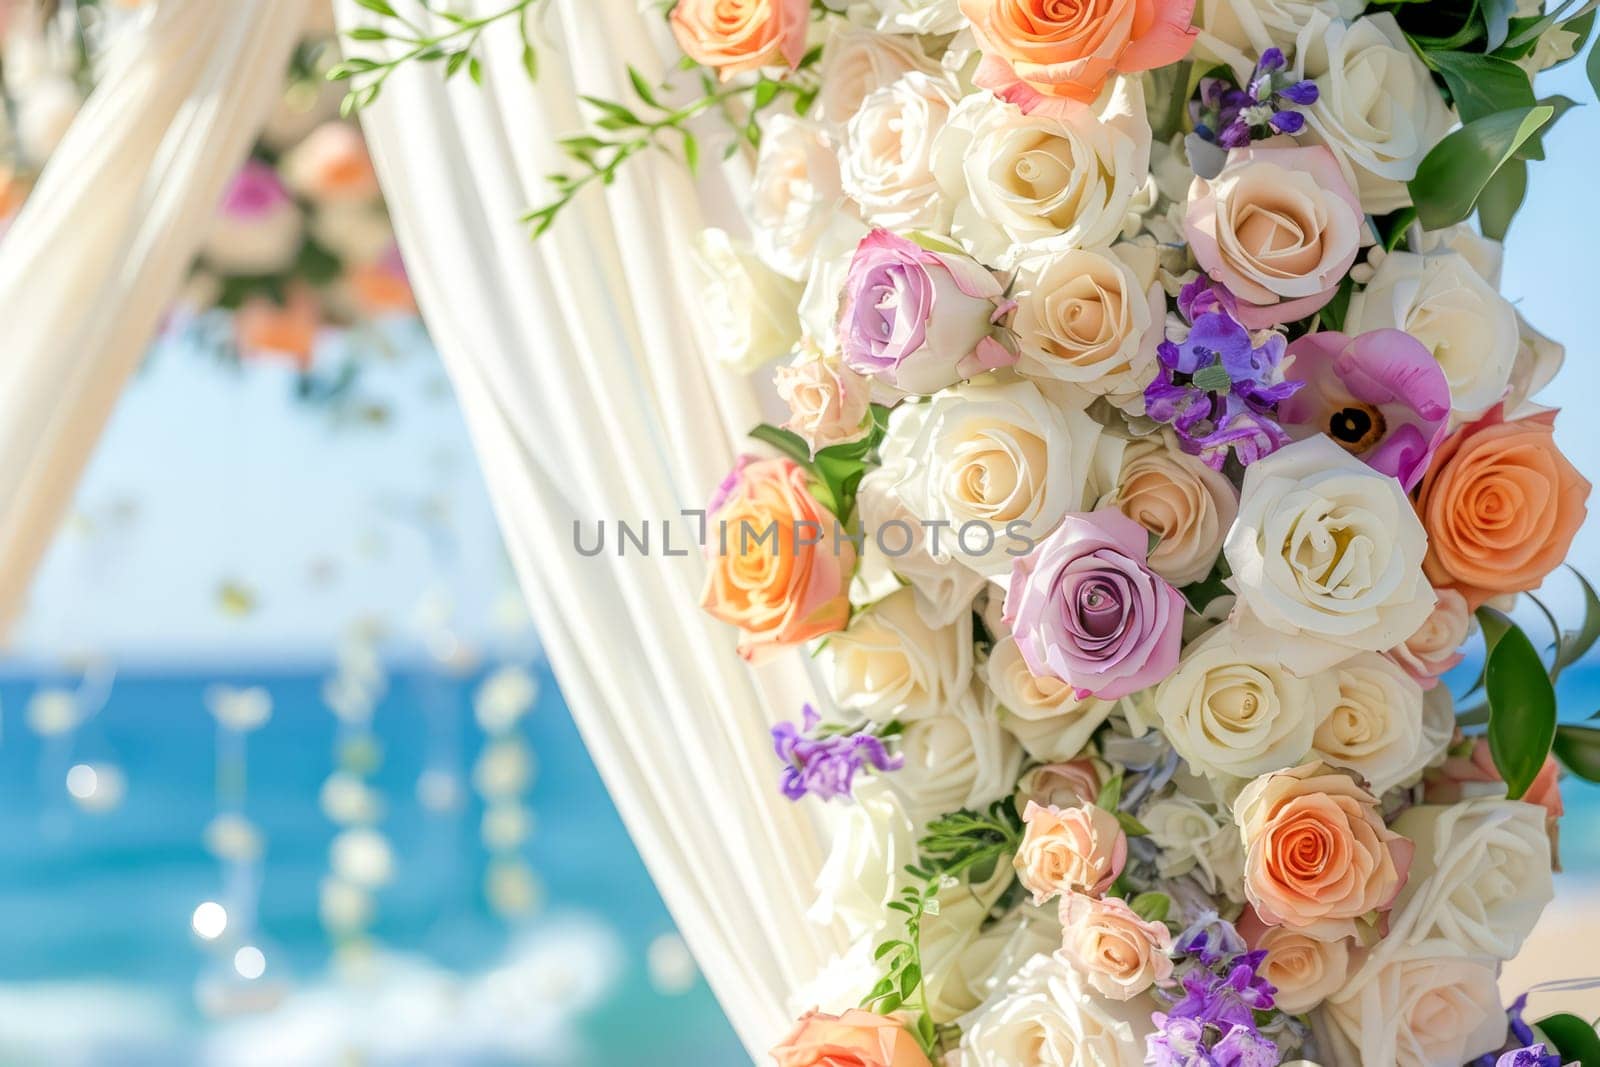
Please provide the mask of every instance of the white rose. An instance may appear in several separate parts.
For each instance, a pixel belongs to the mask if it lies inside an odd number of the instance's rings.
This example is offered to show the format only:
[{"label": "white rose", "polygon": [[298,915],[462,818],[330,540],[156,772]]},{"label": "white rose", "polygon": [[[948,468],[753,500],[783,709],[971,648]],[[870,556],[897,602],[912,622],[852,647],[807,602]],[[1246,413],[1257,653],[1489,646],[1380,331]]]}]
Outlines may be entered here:
[{"label": "white rose", "polygon": [[1171,584],[1180,587],[1203,580],[1211,573],[1238,510],[1238,491],[1227,477],[1179,448],[1173,434],[1168,433],[1132,441],[1125,448],[1114,488],[1100,499],[1096,507],[1114,506],[1160,539],[1147,561],[1151,569]]},{"label": "white rose", "polygon": [[1089,697],[1078,700],[1071,685],[1053,677],[1035,677],[1027,668],[1015,639],[1008,634],[996,642],[978,671],[997,706],[996,710],[1005,729],[1018,739],[1032,759],[1056,762],[1074,759],[1082,753],[1095,731],[1110,715],[1118,703]]},{"label": "white rose", "polygon": [[968,23],[960,10],[958,0],[869,0],[870,6],[878,12],[877,27],[881,31],[928,36],[936,36],[956,33]]},{"label": "white rose", "polygon": [[807,277],[812,251],[846,201],[840,185],[837,158],[819,123],[786,115],[776,115],[766,122],[753,176],[748,214],[755,250],[772,269],[787,278],[800,282]]},{"label": "white rose", "polygon": [[819,89],[813,108],[816,118],[830,126],[842,128],[856,113],[868,96],[909,72],[938,73],[938,65],[923,53],[913,38],[886,34],[855,26],[843,20],[834,20],[829,30],[818,65]]},{"label": "white rose", "polygon": [[311,233],[317,241],[342,259],[359,262],[373,261],[388,253],[395,240],[393,228],[386,212],[380,204],[354,201],[317,204],[310,220]]},{"label": "white rose", "polygon": [[830,355],[840,350],[838,324],[845,285],[856,248],[869,231],[868,227],[852,214],[836,211],[814,243],[798,311],[803,330],[808,341]]},{"label": "white rose", "polygon": [[1374,14],[1348,23],[1314,13],[1297,37],[1293,69],[1295,78],[1316,80],[1319,100],[1305,109],[1307,138],[1326,144],[1338,157],[1367,213],[1386,214],[1412,203],[1405,183],[1415,176],[1420,162],[1455,123],[1426,66],[1420,61],[1391,13]]},{"label": "white rose", "polygon": [[981,808],[1013,790],[1021,769],[1022,752],[1015,739],[1002,729],[997,715],[985,712],[971,695],[964,695],[943,713],[908,722],[896,740],[896,752],[903,760],[903,767],[894,774],[894,784],[908,797],[913,815],[929,819],[964,808]]},{"label": "white rose", "polygon": [[1258,973],[1275,987],[1275,1007],[1292,1015],[1305,1013],[1342,988],[1348,979],[1350,964],[1349,941],[1344,939],[1329,941],[1314,938],[1303,932],[1284,926],[1268,926],[1251,947],[1255,949],[1265,949],[1267,954]]},{"label": "white rose", "polygon": [[1497,966],[1491,958],[1467,954],[1460,946],[1440,939],[1416,945],[1403,944],[1391,937],[1379,943],[1343,988],[1323,1003],[1322,1014],[1327,1034],[1334,1044],[1332,1062],[1403,1067],[1434,1067],[1464,1063],[1500,1047],[1506,1035],[1506,1017],[1497,986]]},{"label": "white rose", "polygon": [[1250,465],[1245,472],[1238,515],[1223,548],[1232,573],[1228,584],[1240,597],[1234,620],[1246,640],[1262,641],[1290,669],[1303,674],[1327,669],[1357,651],[1381,651],[1395,646],[1415,631],[1431,613],[1435,596],[1421,569],[1427,537],[1399,481],[1370,468],[1325,435],[1291,444]]},{"label": "white rose", "polygon": [[1469,951],[1508,961],[1516,955],[1554,893],[1550,842],[1545,830],[1545,809],[1519,801],[1488,797],[1447,805],[1419,805],[1406,810],[1395,821],[1392,829],[1413,841],[1416,849],[1407,881],[1391,912],[1390,935],[1414,943],[1440,937]]},{"label": "white rose", "polygon": [[971,615],[958,617],[949,627],[930,628],[918,612],[912,590],[905,587],[854,616],[846,630],[830,635],[823,654],[831,664],[831,687],[838,706],[878,722],[894,720],[910,721],[937,715],[953,707],[969,688],[973,666]]},{"label": "white rose", "polygon": [[1445,372],[1457,417],[1468,419],[1482,414],[1503,398],[1520,343],[1516,309],[1483,278],[1466,258],[1455,252],[1438,252],[1426,255],[1396,251],[1382,257],[1370,282],[1351,296],[1344,329],[1352,335],[1385,328],[1400,329],[1412,335],[1431,351]]},{"label": "white rose", "polygon": [[1287,53],[1291,51],[1299,34],[1317,12],[1332,18],[1350,19],[1360,14],[1365,5],[1360,0],[1198,0],[1194,23],[1201,28],[1195,42],[1194,55],[1230,66],[1242,83],[1253,75],[1257,58],[1269,48],[1276,47]]},{"label": "white rose", "polygon": [[1459,223],[1437,230],[1425,230],[1418,221],[1408,228],[1406,238],[1408,250],[1423,255],[1439,252],[1454,252],[1462,256],[1479,275],[1492,286],[1499,288],[1504,255],[1502,242],[1481,235],[1471,223]]},{"label": "white rose", "polygon": [[[998,921],[990,922],[987,907],[979,912],[976,932],[954,944],[955,951],[944,951],[940,942],[947,912],[942,901],[940,916],[925,921],[934,943],[923,950],[931,1008],[937,1021],[950,1021],[978,1007],[1030,959],[1039,954],[1048,954],[1061,946],[1062,930],[1055,905],[1035,906],[1025,902]],[[968,906],[956,903],[956,917],[965,919]],[[968,901],[973,897],[960,887]]]},{"label": "white rose", "polygon": [[286,199],[264,215],[246,216],[229,216],[221,213],[212,221],[200,250],[208,268],[228,275],[277,274],[291,265],[300,252],[304,236],[304,221],[300,208]]},{"label": "white rose", "polygon": [[749,249],[738,246],[722,229],[708,228],[699,233],[691,260],[699,282],[703,320],[710,335],[710,347],[717,360],[738,371],[752,371],[789,353],[799,338],[799,322],[796,311],[801,287],[769,269]]},{"label": "white rose", "polygon": [[838,919],[854,939],[880,931],[892,913],[885,909],[896,893],[903,868],[917,861],[917,831],[895,790],[880,778],[858,779],[852,792],[853,803],[822,806],[831,831],[829,851],[815,881],[816,897],[806,916],[810,922],[824,926]]},{"label": "white rose", "polygon": [[1375,796],[1418,778],[1432,756],[1424,734],[1423,689],[1408,673],[1387,656],[1364,652],[1338,665],[1334,670],[1339,695],[1316,729],[1314,751],[1328,764],[1352,770],[1364,777]]},{"label": "white rose", "polygon": [[846,126],[840,156],[841,188],[860,206],[863,217],[877,226],[900,230],[923,230],[940,232],[948,228],[950,209],[942,197],[932,169],[931,156],[934,139],[955,105],[955,88],[946,78],[913,71],[868,95]]},{"label": "white rose", "polygon": [[1186,648],[1175,672],[1155,688],[1155,706],[1169,742],[1195,773],[1222,779],[1248,779],[1299,764],[1311,749],[1316,726],[1334,700],[1334,685],[1327,673],[1304,678],[1292,674],[1279,661],[1270,644],[1238,642],[1230,626],[1216,627]]},{"label": "white rose", "polygon": [[910,474],[910,461],[885,455],[883,465],[867,473],[858,487],[857,503],[865,538],[860,556],[860,575],[870,582],[876,574],[888,574],[888,582],[898,584],[896,577],[910,583],[919,613],[929,626],[937,628],[953,625],[961,616],[969,616],[973,601],[986,582],[983,576],[970,569],[931,557],[927,533],[906,507],[895,487]]},{"label": "white rose", "polygon": [[1512,367],[1505,403],[1505,416],[1508,421],[1535,413],[1541,409],[1531,401],[1552,380],[1563,364],[1565,352],[1563,345],[1543,335],[1518,314],[1517,318],[1519,338],[1517,354]]},{"label": "white rose", "polygon": [[1165,329],[1165,295],[1157,276],[1158,260],[1154,249],[1126,244],[1098,251],[1076,250],[1047,254],[1024,264],[1013,287],[1018,309],[1012,323],[1020,354],[1015,369],[1025,376],[1068,382],[1091,394],[1106,396],[1116,405],[1139,415],[1144,411],[1143,391],[1157,372],[1157,348]]},{"label": "white rose", "polygon": [[1067,119],[1025,113],[987,92],[972,93],[960,102],[934,143],[933,166],[945,196],[955,205],[951,235],[981,261],[1007,270],[1035,253],[1108,245],[1122,232],[1130,204],[1147,179],[1152,136],[1144,108],[1142,84],[1136,77],[1119,77],[1095,107],[1082,109]]},{"label": "white rose", "polygon": [[1144,1061],[1146,1038],[1153,1028],[1150,1016],[1159,1007],[1148,993],[1124,1002],[1109,1001],[1088,990],[1082,979],[1056,955],[1039,955],[1032,958],[994,997],[962,1020],[961,1067],[1017,1067],[1022,1064],[1043,1067],[1074,1067],[1093,1064],[1097,1067],[1139,1067]]},{"label": "white rose", "polygon": [[911,458],[911,469],[895,489],[912,514],[926,524],[940,524],[931,553],[935,559],[953,559],[985,575],[1009,574],[1013,562],[1056,527],[1066,513],[1079,510],[1097,495],[1090,486],[1101,429],[1087,414],[1052,403],[1030,382],[989,375],[937,393],[916,417],[901,415],[909,406],[904,404],[890,417],[887,445]]},{"label": "white rose", "polygon": [[1244,857],[1241,836],[1229,817],[1187,795],[1176,794],[1152,802],[1138,811],[1139,822],[1149,830],[1149,840],[1161,850],[1155,863],[1162,880],[1173,880],[1192,873],[1208,892],[1242,903],[1245,899],[1243,893]]}]

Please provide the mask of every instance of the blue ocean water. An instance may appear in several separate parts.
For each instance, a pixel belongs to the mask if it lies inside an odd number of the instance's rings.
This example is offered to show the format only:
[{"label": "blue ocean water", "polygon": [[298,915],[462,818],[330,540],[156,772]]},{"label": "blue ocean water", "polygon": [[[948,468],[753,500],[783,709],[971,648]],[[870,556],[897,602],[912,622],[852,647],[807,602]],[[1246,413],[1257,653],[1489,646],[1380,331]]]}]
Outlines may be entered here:
[{"label": "blue ocean water", "polygon": [[[588,1065],[680,1062],[710,1066],[748,1062],[702,979],[680,994],[657,992],[646,971],[647,947],[674,930],[589,760],[552,680],[540,667],[541,697],[522,728],[539,766],[527,799],[537,823],[522,853],[544,888],[544,905],[530,921],[511,925],[489,909],[482,886],[489,856],[479,839],[482,806],[467,783],[483,739],[472,718],[469,696],[478,679],[398,673],[373,720],[383,759],[372,781],[385,797],[383,830],[395,848],[395,878],[378,893],[374,936],[384,952],[372,1006],[353,1001],[328,981],[331,944],[318,918],[318,894],[335,828],[319,808],[318,791],[333,767],[337,724],[320,699],[321,672],[119,676],[102,711],[70,740],[35,736],[22,712],[40,680],[23,676],[0,682],[0,1064],[295,1063],[316,1049],[317,1062]],[[196,904],[225,894],[218,861],[203,846],[203,831],[215,812],[217,729],[203,702],[206,688],[216,683],[265,686],[275,702],[271,721],[247,738],[247,815],[265,835],[257,925],[272,979],[287,980],[291,1001],[256,1016],[210,1017],[197,1004],[197,983],[229,970],[189,929]],[[109,813],[81,811],[63,786],[68,768],[77,762],[117,764],[126,776],[126,797]],[[416,796],[418,776],[429,768],[451,768],[463,784],[464,805],[444,815],[425,809]]]}]

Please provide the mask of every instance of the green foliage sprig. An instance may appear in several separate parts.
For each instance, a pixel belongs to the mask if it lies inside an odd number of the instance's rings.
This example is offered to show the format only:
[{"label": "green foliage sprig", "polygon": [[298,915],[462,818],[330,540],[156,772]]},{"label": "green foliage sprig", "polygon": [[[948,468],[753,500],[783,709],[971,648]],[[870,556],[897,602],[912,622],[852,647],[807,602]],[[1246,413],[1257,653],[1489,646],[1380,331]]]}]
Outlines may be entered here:
[{"label": "green foliage sprig", "polygon": [[929,1057],[935,1057],[941,1036],[933,1020],[925,988],[920,943],[923,919],[939,914],[938,893],[957,884],[962,875],[982,875],[1017,850],[1022,834],[1022,824],[1009,797],[995,802],[983,814],[966,808],[931,821],[919,842],[920,862],[905,868],[913,880],[887,907],[904,916],[905,933],[880,943],[873,956],[884,969],[884,975],[863,1000],[863,1006],[886,1015],[917,999],[918,1017],[911,1030]]}]

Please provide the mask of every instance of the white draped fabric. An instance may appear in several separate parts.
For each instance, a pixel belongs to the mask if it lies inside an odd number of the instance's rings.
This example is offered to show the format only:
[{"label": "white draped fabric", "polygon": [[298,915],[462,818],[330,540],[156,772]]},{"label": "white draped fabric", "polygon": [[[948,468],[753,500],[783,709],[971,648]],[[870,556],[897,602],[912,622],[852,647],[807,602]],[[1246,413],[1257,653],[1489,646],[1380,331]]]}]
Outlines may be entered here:
[{"label": "white draped fabric", "polygon": [[119,40],[104,77],[67,133],[4,241],[0,265],[0,321],[5,327],[5,351],[0,363],[0,586],[0,633],[20,610],[33,570],[47,547],[113,405],[176,297],[228,180],[239,166],[280,94],[288,57],[304,22],[307,0],[161,0],[148,21]]},{"label": "white draped fabric", "polygon": [[[696,339],[685,252],[703,221],[701,203],[728,203],[728,188],[697,189],[681,165],[660,155],[635,159],[605,193],[583,197],[536,243],[517,216],[549,198],[545,176],[565,166],[553,141],[582,127],[577,94],[626,99],[626,63],[657,79],[677,57],[660,16],[627,0],[552,0],[542,19],[539,80],[530,84],[520,62],[521,39],[514,24],[500,23],[485,36],[484,85],[443,78],[442,64],[407,66],[391,77],[363,121],[422,313],[454,382],[522,585],[572,714],[661,893],[751,1055],[761,1055],[792,1021],[791,997],[842,945],[836,931],[803,920],[822,855],[818,834],[802,808],[780,797],[768,731],[775,718],[794,718],[813,687],[799,654],[754,671],[734,655],[734,633],[695,610],[705,565],[698,554],[664,555],[660,526],[684,509],[699,508],[733,461],[743,435],[759,418],[753,387],[716,367]],[[651,556],[618,555],[615,521],[651,524]],[[576,520],[590,548],[600,519],[608,527],[605,552],[586,559],[573,547]],[[352,1],[335,8],[346,29],[372,17]],[[692,523],[677,523],[673,551],[683,552]]]}]

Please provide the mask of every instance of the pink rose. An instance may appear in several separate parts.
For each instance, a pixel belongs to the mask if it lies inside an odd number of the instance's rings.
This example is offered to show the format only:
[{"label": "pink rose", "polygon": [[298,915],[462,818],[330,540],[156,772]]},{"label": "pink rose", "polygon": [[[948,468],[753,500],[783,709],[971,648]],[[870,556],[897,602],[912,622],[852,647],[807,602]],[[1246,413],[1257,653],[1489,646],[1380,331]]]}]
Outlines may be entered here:
[{"label": "pink rose", "polygon": [[1073,685],[1077,698],[1115,699],[1158,683],[1173,671],[1179,658],[1184,601],[1181,594],[1147,567],[1149,536],[1144,528],[1112,507],[1091,513],[1067,515],[1058,528],[1027,555],[1014,561],[1003,619],[1010,626],[1029,670],[1036,676],[1052,676]]},{"label": "pink rose", "polygon": [[1291,321],[1316,312],[1330,301],[1367,239],[1365,216],[1330,149],[1322,146],[1298,147],[1284,137],[1230,152],[1224,168],[1211,180],[1196,177],[1189,191],[1185,230],[1200,267],[1238,299],[1238,320],[1248,328],[1258,329]]},{"label": "pink rose", "polygon": [[1089,802],[1066,808],[1028,802],[1023,814],[1025,829],[1023,839],[1013,862],[1023,886],[1033,894],[1034,904],[1042,904],[1061,893],[1078,892],[1100,897],[1114,882],[1127,862],[1127,839],[1115,815]]},{"label": "pink rose", "polygon": [[1457,665],[1464,657],[1461,647],[1468,637],[1472,615],[1464,597],[1454,589],[1435,589],[1437,599],[1433,611],[1414,634],[1400,645],[1389,651],[1388,655],[1425,689],[1433,689],[1438,683],[1439,677]]},{"label": "pink rose", "polygon": [[914,1038],[899,1019],[852,1008],[837,1017],[814,1010],[801,1017],[792,1033],[770,1051],[777,1067],[930,1067],[929,1061]]},{"label": "pink rose", "polygon": [[1019,804],[1023,806],[1030,800],[1042,806],[1070,807],[1082,803],[1095,803],[1102,785],[1102,776],[1095,759],[1083,758],[1067,762],[1041,765],[1028,771],[1018,784]]},{"label": "pink rose", "polygon": [[1356,919],[1390,908],[1404,883],[1411,859],[1412,842],[1386,828],[1375,798],[1351,776],[1316,761],[1290,770],[1265,774],[1246,785],[1232,806],[1245,846],[1245,894],[1263,923],[1287,926],[1323,940],[1339,939],[1356,934]]},{"label": "pink rose", "polygon": [[1174,966],[1169,956],[1173,938],[1164,923],[1143,920],[1125,901],[1112,897],[1097,899],[1074,892],[1061,898],[1060,915],[1063,927],[1062,955],[1085,977],[1089,985],[1109,999],[1126,1002],[1158,983],[1168,982]]}]

